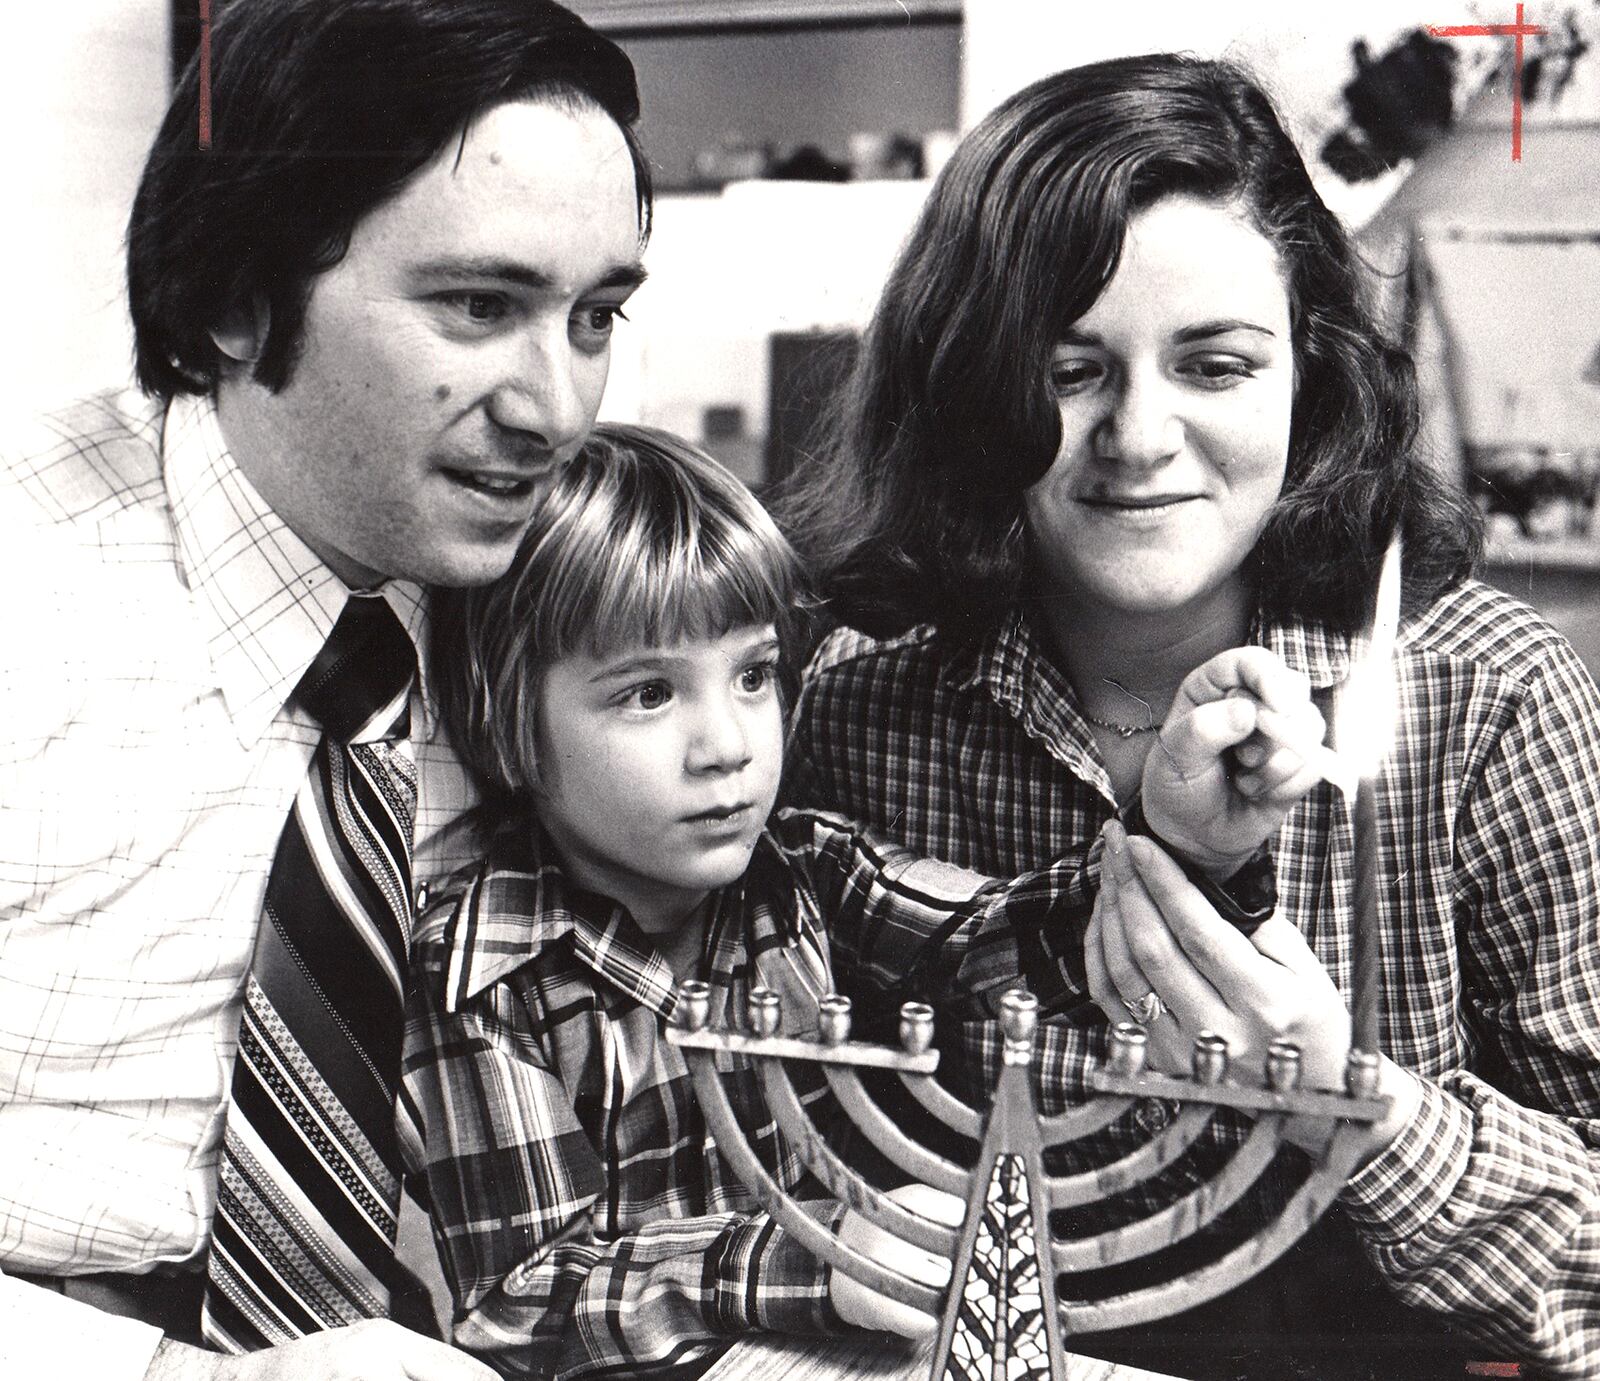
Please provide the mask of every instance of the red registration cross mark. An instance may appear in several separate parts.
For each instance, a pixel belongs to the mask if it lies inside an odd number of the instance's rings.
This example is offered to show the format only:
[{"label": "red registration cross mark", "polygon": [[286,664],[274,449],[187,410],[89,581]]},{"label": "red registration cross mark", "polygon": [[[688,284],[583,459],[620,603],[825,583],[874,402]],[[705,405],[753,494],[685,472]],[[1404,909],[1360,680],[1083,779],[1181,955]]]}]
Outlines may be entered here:
[{"label": "red registration cross mark", "polygon": [[1445,38],[1476,36],[1509,36],[1514,38],[1512,161],[1521,162],[1522,79],[1525,36],[1545,34],[1544,27],[1524,23],[1524,4],[1517,3],[1514,24],[1480,25],[1426,26],[1427,31],[1432,37]]},{"label": "red registration cross mark", "polygon": [[203,150],[210,150],[212,141],[211,70],[211,9],[210,0],[199,0],[199,17],[200,25],[199,42],[198,99],[198,147]]}]

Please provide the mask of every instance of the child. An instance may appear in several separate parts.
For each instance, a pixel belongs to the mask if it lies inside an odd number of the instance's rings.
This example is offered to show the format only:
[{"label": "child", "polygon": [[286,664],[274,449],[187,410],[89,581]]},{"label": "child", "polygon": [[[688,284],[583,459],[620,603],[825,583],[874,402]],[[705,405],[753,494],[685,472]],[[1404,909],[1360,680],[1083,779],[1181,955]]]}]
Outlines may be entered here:
[{"label": "child", "polygon": [[[802,595],[795,557],[754,497],[706,457],[657,430],[603,427],[555,483],[507,576],[488,589],[445,593],[435,606],[435,684],[453,736],[499,822],[485,860],[458,895],[422,921],[417,938],[403,1089],[412,1169],[422,1171],[455,1308],[455,1340],[509,1377],[668,1370],[708,1360],[736,1333],[756,1329],[819,1333],[845,1322],[912,1333],[929,1320],[829,1272],[786,1237],[721,1160],[698,1112],[682,1057],[663,1038],[679,979],[708,980],[714,1022],[739,1026],[748,988],[763,983],[781,994],[785,1034],[813,1029],[817,1000],[847,968],[856,994],[876,988],[889,1008],[912,994],[978,1016],[1020,975],[1049,1011],[1083,1003],[1077,933],[1048,917],[1081,870],[1081,861],[1003,885],[878,845],[832,815],[773,810],[785,742],[779,677],[786,627]],[[784,1189],[804,1191],[804,1170],[778,1137],[747,1062],[731,1058],[726,1084],[749,1140]],[[847,1234],[862,1227],[813,1186],[807,1211]],[[896,1242],[900,1266],[939,1284],[948,1266]]]}]

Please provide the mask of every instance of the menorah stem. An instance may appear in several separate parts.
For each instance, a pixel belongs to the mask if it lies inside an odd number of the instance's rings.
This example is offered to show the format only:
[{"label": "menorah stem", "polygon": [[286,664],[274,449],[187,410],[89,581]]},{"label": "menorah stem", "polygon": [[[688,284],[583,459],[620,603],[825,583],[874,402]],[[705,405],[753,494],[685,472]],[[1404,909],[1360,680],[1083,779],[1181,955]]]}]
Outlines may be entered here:
[{"label": "menorah stem", "polygon": [[[1006,1062],[1001,1069],[972,1177],[972,1186],[952,1268],[952,1297],[943,1315],[930,1370],[931,1381],[951,1377],[1003,1376],[1047,1374],[1051,1381],[1069,1381],[1053,1271],[1044,1244],[1048,1239],[1048,1201],[1043,1191],[1043,1159],[1027,1064]],[[1016,1187],[996,1184],[996,1177],[1019,1169],[1026,1188],[1026,1210],[1032,1247],[1032,1262],[1021,1261],[1011,1223],[991,1221],[991,1200]],[[991,1327],[987,1364],[953,1355],[958,1325],[967,1330],[974,1325]],[[1016,1370],[1006,1360],[1013,1343],[1040,1350],[1032,1365],[1024,1354]],[[982,1280],[990,1291],[988,1300],[956,1297],[975,1280]],[[980,1234],[987,1230],[996,1260],[978,1264]],[[1032,1266],[1025,1285],[1032,1293],[1025,1302],[1012,1299],[1012,1289]]]}]

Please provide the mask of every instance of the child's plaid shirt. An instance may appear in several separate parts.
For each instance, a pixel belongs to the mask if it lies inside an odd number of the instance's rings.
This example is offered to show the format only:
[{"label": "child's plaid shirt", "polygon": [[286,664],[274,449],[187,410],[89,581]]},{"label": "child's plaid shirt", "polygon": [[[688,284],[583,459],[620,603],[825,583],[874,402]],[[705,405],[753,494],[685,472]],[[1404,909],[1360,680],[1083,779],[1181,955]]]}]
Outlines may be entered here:
[{"label": "child's plaid shirt", "polygon": [[[622,906],[566,882],[546,839],[502,837],[460,895],[433,909],[416,938],[401,1117],[409,1168],[422,1174],[455,1303],[454,1339],[509,1377],[648,1374],[710,1359],[737,1334],[753,1329],[816,1333],[841,1326],[828,1303],[826,1269],[789,1239],[728,1169],[707,1131],[682,1057],[662,1034],[674,1008],[674,976]],[[740,1027],[748,988],[760,982],[782,995],[785,1035],[811,1030],[834,963],[851,970],[853,991],[882,990],[884,1012],[910,996],[946,1002],[977,1016],[1021,974],[1047,1009],[1072,1005],[1078,994],[1053,950],[1076,952],[1077,939],[1044,924],[1073,880],[1064,865],[1003,884],[875,844],[838,818],[810,812],[780,812],[761,839],[746,877],[716,897],[700,962],[712,989],[712,1023]],[[740,1123],[767,1170],[831,1227],[841,1215],[777,1135],[747,1059],[724,1057],[724,1082]],[[801,1090],[812,1113],[828,1105],[819,1083]]]}]

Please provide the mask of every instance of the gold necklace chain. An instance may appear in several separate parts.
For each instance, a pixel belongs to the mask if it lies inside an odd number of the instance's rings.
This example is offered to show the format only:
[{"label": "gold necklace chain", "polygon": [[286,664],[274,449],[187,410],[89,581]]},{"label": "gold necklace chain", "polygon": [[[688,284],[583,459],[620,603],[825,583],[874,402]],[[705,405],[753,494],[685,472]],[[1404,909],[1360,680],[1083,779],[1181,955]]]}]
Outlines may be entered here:
[{"label": "gold necklace chain", "polygon": [[1086,721],[1093,725],[1113,731],[1122,738],[1126,739],[1143,734],[1156,732],[1160,726],[1154,724],[1132,725],[1100,718],[1090,713],[1086,709],[1080,708],[1080,712]]},{"label": "gold necklace chain", "polygon": [[1088,711],[1087,707],[1080,704],[1080,712],[1085,720],[1091,724],[1115,732],[1124,740],[1138,735],[1157,732],[1160,726],[1155,723],[1152,709],[1149,703],[1133,693],[1111,677],[1101,677],[1102,681],[1143,706],[1147,721],[1144,725],[1132,725],[1095,716]]}]

